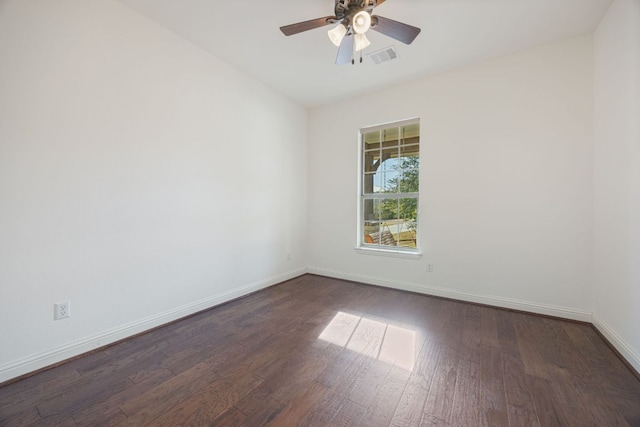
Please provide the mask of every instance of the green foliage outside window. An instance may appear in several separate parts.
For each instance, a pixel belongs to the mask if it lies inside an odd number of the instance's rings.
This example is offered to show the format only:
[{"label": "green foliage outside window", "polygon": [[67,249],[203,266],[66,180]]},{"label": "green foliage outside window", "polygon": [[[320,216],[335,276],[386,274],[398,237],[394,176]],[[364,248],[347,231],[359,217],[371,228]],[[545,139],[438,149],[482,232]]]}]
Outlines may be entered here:
[{"label": "green foliage outside window", "polygon": [[[392,168],[398,173],[396,177],[389,180],[388,185],[384,190],[385,193],[417,193],[419,190],[419,156],[409,156],[404,158]],[[415,230],[415,223],[417,219],[417,199],[413,198],[405,198],[401,199],[386,199],[381,204],[381,213],[383,218],[396,218],[401,219],[410,223],[409,227]]]}]

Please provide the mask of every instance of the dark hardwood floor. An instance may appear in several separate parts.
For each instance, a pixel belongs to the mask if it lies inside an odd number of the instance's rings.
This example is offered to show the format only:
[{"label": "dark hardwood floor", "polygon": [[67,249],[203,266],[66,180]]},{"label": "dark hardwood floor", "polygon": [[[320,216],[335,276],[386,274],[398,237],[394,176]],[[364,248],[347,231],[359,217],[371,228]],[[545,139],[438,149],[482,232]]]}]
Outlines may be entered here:
[{"label": "dark hardwood floor", "polygon": [[121,425],[320,426],[444,426],[640,426],[640,382],[589,325],[524,314],[315,276],[306,275],[156,330],[0,388],[0,425]]}]

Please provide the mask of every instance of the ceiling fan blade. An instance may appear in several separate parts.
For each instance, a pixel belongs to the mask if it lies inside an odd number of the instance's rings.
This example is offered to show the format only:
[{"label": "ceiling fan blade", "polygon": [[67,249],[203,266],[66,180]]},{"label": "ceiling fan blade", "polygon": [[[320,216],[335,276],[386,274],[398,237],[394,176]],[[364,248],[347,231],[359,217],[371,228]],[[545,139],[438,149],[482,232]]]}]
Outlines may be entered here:
[{"label": "ceiling fan blade", "polygon": [[372,24],[371,29],[381,33],[406,44],[411,44],[421,31],[421,29],[404,23],[380,16],[372,16]]},{"label": "ceiling fan blade", "polygon": [[288,25],[280,27],[280,30],[287,36],[296,34],[313,29],[328,25],[332,23],[336,22],[337,18],[334,16],[325,16],[327,17],[318,18],[310,20]]},{"label": "ceiling fan blade", "polygon": [[348,34],[343,38],[339,47],[337,56],[335,64],[340,65],[349,63],[352,59],[353,52],[354,38],[353,34]]}]

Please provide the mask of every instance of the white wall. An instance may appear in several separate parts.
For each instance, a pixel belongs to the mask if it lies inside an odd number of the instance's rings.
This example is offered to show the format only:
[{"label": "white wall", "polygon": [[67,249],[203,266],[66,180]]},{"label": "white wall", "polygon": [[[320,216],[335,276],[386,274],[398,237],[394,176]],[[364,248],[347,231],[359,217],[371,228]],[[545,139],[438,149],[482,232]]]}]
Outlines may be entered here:
[{"label": "white wall", "polygon": [[594,323],[640,372],[640,0],[615,0],[594,35],[595,68],[594,175],[595,212],[594,293]]},{"label": "white wall", "polygon": [[[306,261],[306,165],[307,111],[115,1],[58,0],[54,2],[15,0],[0,3],[0,338],[0,382],[123,337],[304,272]],[[53,322],[53,302],[71,300],[72,318]]]},{"label": "white wall", "polygon": [[[590,321],[593,205],[592,181],[593,57],[591,36],[583,36],[446,73],[312,110],[309,117],[309,271],[360,281]],[[358,163],[357,136],[359,127],[420,116],[422,165],[420,237],[424,254],[421,261],[365,255],[355,253]],[[426,262],[434,263],[434,273],[426,273]],[[383,66],[370,72],[384,72]]]}]

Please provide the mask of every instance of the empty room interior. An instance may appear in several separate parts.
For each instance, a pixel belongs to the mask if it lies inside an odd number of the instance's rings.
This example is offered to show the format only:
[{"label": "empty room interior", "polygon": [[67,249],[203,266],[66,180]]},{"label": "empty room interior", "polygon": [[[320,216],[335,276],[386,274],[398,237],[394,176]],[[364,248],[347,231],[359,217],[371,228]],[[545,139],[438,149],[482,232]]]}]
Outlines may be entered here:
[{"label": "empty room interior", "polygon": [[300,0],[231,2],[192,0],[0,0],[0,425],[246,425],[477,426],[640,425],[640,0]]}]

